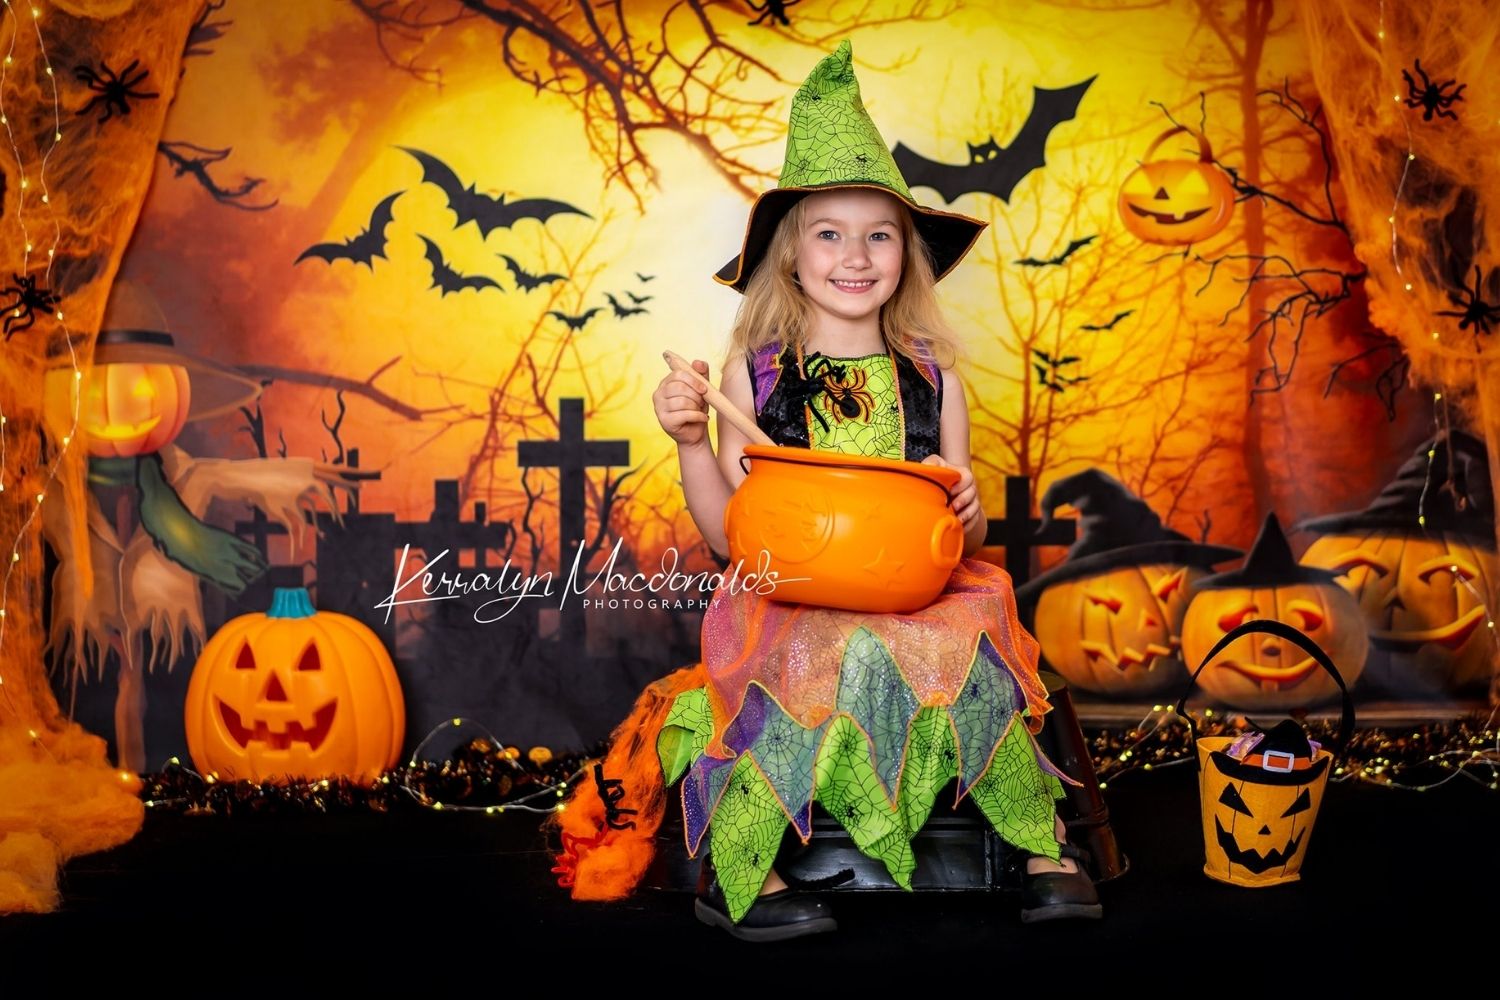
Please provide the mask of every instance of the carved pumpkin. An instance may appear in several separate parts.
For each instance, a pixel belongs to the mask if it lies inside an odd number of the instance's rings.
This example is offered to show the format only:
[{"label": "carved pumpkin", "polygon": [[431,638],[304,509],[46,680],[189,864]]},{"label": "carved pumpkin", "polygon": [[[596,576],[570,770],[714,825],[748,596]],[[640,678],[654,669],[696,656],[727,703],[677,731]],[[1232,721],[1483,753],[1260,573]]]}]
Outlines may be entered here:
[{"label": "carved pumpkin", "polygon": [[1495,550],[1470,539],[1436,533],[1429,539],[1391,530],[1373,530],[1366,533],[1325,535],[1313,542],[1301,562],[1338,573],[1338,582],[1358,601],[1375,648],[1367,679],[1384,689],[1405,692],[1452,692],[1489,685],[1494,641],[1486,624],[1491,617],[1485,602],[1500,581]]},{"label": "carved pumpkin", "polygon": [[154,453],[175,439],[188,418],[191,396],[188,369],[176,364],[122,362],[97,365],[85,373],[81,382],[75,378],[71,369],[54,369],[47,373],[46,396],[49,408],[49,425],[59,437],[72,426],[73,392],[78,392],[78,431],[93,457],[130,457]]},{"label": "carved pumpkin", "polygon": [[[1164,133],[1151,144],[1142,163],[1128,175],[1120,191],[1118,209],[1126,228],[1141,240],[1155,244],[1181,245],[1202,241],[1220,232],[1229,223],[1235,202],[1234,190],[1226,174],[1214,163],[1211,149],[1205,135],[1180,125]],[[1185,132],[1197,138],[1200,150],[1199,160],[1149,160],[1159,146],[1170,137]]]},{"label": "carved pumpkin", "polygon": [[1049,663],[1076,688],[1112,696],[1152,695],[1179,685],[1187,676],[1179,655],[1180,631],[1193,583],[1209,574],[1203,568],[1166,564],[1124,566],[1109,572],[1057,583],[1045,589],[1038,600],[1034,632]]},{"label": "carved pumpkin", "polygon": [[1051,667],[1080,689],[1122,698],[1151,697],[1187,678],[1178,654],[1181,626],[1193,583],[1209,574],[1214,563],[1241,557],[1241,550],[1194,542],[1167,527],[1140,497],[1119,481],[1095,467],[1051,482],[1039,502],[1044,527],[1050,524],[1058,507],[1067,504],[1079,512],[1079,535],[1066,560],[1016,589],[1018,606]]},{"label": "carved pumpkin", "polygon": [[189,750],[198,770],[225,778],[259,781],[346,776],[368,783],[397,761],[404,736],[404,702],[391,659],[374,633],[349,616],[314,610],[305,589],[277,589],[270,612],[245,615],[226,623],[205,646],[190,681],[184,710]]},{"label": "carved pumpkin", "polygon": [[[1326,749],[1300,753],[1263,749],[1264,743],[1242,760],[1226,752],[1237,739],[1233,737],[1204,737],[1197,740],[1205,850],[1205,873],[1216,879],[1241,885],[1266,886],[1297,880],[1325,789],[1332,754]],[[1296,729],[1290,721],[1281,725]]]},{"label": "carved pumpkin", "polygon": [[[1274,514],[1268,516],[1243,569],[1200,580],[1186,614],[1182,630],[1182,651],[1188,662],[1200,662],[1226,633],[1250,619],[1272,619],[1296,628],[1325,650],[1351,686],[1363,671],[1369,644],[1358,603],[1336,583],[1332,572],[1297,565]],[[1247,635],[1224,649],[1201,675],[1199,686],[1225,704],[1242,709],[1290,708],[1318,703],[1339,695],[1338,687],[1316,662],[1293,645],[1272,636]]]}]

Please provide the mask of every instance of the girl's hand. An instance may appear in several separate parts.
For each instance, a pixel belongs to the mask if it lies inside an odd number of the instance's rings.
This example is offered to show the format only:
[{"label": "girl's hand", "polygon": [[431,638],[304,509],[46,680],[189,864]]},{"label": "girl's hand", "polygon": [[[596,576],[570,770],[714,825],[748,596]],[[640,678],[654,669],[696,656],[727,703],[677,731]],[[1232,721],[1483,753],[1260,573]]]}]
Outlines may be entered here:
[{"label": "girl's hand", "polygon": [[966,531],[971,527],[975,519],[983,515],[972,470],[968,467],[952,465],[937,454],[931,454],[922,463],[958,470],[960,477],[959,481],[950,492],[950,504],[963,524]]},{"label": "girl's hand", "polygon": [[[708,405],[704,394],[686,372],[672,371],[663,379],[652,396],[656,416],[661,426],[680,446],[691,447],[707,444]],[[707,363],[701,360],[694,360],[691,367],[706,380],[709,370]]]}]

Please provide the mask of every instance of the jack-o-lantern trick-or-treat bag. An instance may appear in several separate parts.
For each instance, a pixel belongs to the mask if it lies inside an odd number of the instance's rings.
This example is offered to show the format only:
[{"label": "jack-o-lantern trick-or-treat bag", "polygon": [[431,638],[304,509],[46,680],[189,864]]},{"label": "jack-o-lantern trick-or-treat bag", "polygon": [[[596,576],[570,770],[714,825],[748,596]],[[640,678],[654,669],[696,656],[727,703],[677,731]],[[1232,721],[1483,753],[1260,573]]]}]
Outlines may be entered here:
[{"label": "jack-o-lantern trick-or-treat bag", "polygon": [[[1205,849],[1204,873],[1219,881],[1250,887],[1262,887],[1297,881],[1335,756],[1344,749],[1354,725],[1354,708],[1346,687],[1331,659],[1317,644],[1291,626],[1272,620],[1252,620],[1228,632],[1204,659],[1176,709],[1193,730],[1200,785],[1201,810]],[[1267,731],[1253,731],[1240,736],[1198,737],[1191,717],[1186,714],[1185,703],[1198,675],[1224,648],[1245,635],[1259,632],[1275,635],[1302,648],[1331,675],[1343,693],[1341,723],[1335,746],[1331,751],[1308,739],[1302,727],[1289,718]]]}]

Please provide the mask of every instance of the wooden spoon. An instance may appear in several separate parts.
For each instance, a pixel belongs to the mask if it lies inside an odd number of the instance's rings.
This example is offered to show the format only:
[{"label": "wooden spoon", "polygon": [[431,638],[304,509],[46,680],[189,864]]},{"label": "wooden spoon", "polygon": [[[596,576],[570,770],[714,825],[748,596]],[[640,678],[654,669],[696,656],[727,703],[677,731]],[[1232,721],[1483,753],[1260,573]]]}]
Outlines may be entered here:
[{"label": "wooden spoon", "polygon": [[671,351],[663,351],[663,357],[673,371],[686,372],[695,380],[699,389],[705,394],[707,402],[755,444],[774,446],[772,439],[762,431],[754,420],[740,409],[720,391],[695,371],[689,362]]}]

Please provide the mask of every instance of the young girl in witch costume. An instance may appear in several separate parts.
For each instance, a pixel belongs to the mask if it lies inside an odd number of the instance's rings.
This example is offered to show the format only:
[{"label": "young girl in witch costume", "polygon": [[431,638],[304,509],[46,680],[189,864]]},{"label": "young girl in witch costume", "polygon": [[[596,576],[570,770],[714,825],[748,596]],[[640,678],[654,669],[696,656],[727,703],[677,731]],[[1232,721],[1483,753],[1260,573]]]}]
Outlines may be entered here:
[{"label": "young girl in witch costume", "polygon": [[[965,528],[964,554],[941,595],[928,607],[909,614],[869,614],[775,601],[745,588],[719,587],[702,624],[703,661],[654,684],[616,732],[607,758],[559,816],[564,846],[557,870],[579,899],[620,898],[641,878],[665,804],[664,788],[680,779],[689,854],[709,848],[695,910],[700,919],[749,940],[773,940],[835,929],[827,903],[787,887],[772,866],[788,822],[808,841],[813,801],[839,820],[861,851],[883,862],[895,883],[908,889],[915,865],[911,844],[943,789],[956,780],[958,801],[970,796],[1006,842],[1027,854],[1023,920],[1100,916],[1102,908],[1053,807],[1065,780],[1032,739],[1050,706],[1036,672],[1038,644],[1020,625],[1008,574],[971,556],[983,542],[986,524],[970,467],[969,424],[963,389],[952,367],[958,349],[936,302],[934,285],[959,263],[987,223],[917,205],[861,101],[847,39],[816,67],[794,97],[785,165],[777,188],[762,194],[753,207],[740,255],[714,276],[746,296],[734,325],[720,389],[778,444],[945,465],[961,473],[949,502]],[[747,438],[725,419],[718,422],[718,454],[708,442],[706,398],[692,375],[674,371],[652,397],[662,428],[676,441],[687,507],[712,550],[728,552],[723,524],[726,503],[745,475],[739,463]]]}]

